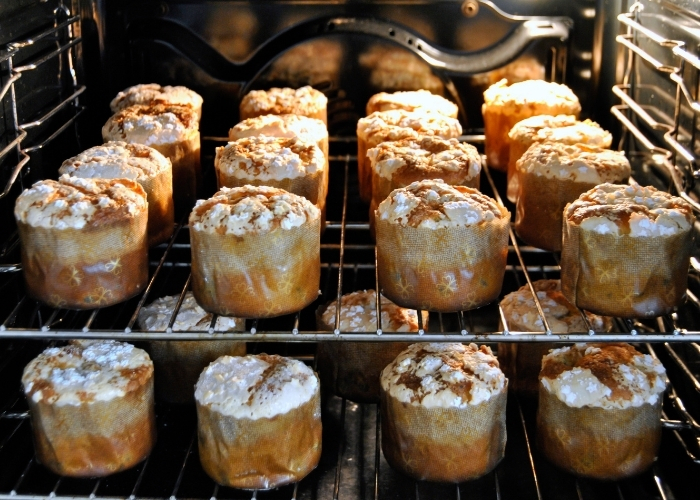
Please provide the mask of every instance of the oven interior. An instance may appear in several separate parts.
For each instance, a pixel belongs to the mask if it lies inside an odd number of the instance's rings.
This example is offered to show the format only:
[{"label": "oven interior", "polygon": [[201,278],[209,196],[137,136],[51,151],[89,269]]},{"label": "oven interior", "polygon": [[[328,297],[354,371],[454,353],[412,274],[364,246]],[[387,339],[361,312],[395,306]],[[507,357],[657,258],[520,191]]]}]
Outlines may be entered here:
[{"label": "oven interior", "polygon": [[[698,118],[700,18],[687,0],[627,3],[577,0],[571,2],[403,1],[337,3],[298,1],[195,1],[14,0],[0,4],[0,133],[0,208],[3,218],[0,245],[0,377],[7,382],[0,386],[0,498],[70,497],[225,498],[534,498],[695,499],[695,475],[700,464],[700,327],[700,261],[692,258],[687,302],[676,314],[645,321],[618,320],[612,334],[542,335],[527,337],[507,333],[497,304],[453,314],[431,314],[429,328],[416,334],[329,334],[315,331],[315,307],[357,289],[379,288],[375,271],[375,251],[368,229],[368,208],[358,200],[354,126],[373,92],[427,87],[459,103],[466,141],[482,147],[481,92],[498,79],[540,78],[568,83],[581,98],[584,114],[614,132],[616,145],[628,152],[636,181],[680,194],[700,209],[695,192]],[[202,470],[197,456],[195,408],[157,403],[158,442],[149,459],[130,470],[101,479],[62,479],[43,468],[34,458],[27,409],[19,382],[22,367],[44,347],[73,338],[115,338],[129,341],[213,338],[211,333],[138,332],[135,321],[139,308],[156,298],[188,290],[190,253],[187,225],[181,220],[171,241],[150,250],[150,283],[145,293],[124,303],[92,311],[55,310],[25,297],[12,211],[18,192],[40,178],[54,177],[62,160],[98,142],[111,97],[130,84],[149,82],[186,85],[204,96],[202,132],[203,197],[214,193],[213,148],[224,143],[228,128],[238,121],[238,100],[249,89],[311,84],[329,96],[330,184],[326,229],[322,237],[322,276],[318,301],[297,314],[264,320],[248,320],[244,334],[216,334],[248,340],[248,352],[273,352],[297,357],[314,366],[315,341],[382,340],[447,341],[487,343],[533,341],[629,341],[663,361],[672,382],[664,401],[663,440],[658,462],[646,474],[616,483],[577,479],[548,463],[535,449],[534,404],[509,395],[506,457],[493,472],[476,481],[451,486],[411,481],[389,468],[378,445],[380,415],[376,405],[358,404],[327,394],[323,406],[323,454],[317,470],[298,483],[272,491],[241,491],[217,486]],[[532,280],[559,277],[558,255],[523,245],[512,235],[502,296]],[[504,201],[504,175],[484,169],[481,190]]]}]

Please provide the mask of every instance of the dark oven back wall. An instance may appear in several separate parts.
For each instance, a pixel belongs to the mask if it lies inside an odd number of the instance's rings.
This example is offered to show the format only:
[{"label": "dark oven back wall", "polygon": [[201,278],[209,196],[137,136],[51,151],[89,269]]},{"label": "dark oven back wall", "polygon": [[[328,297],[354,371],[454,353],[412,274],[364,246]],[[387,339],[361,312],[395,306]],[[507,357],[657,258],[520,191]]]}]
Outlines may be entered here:
[{"label": "dark oven back wall", "polygon": [[[122,88],[140,82],[187,85],[204,96],[202,135],[221,136],[238,120],[237,106],[241,93],[252,88],[311,85],[324,90],[330,98],[330,134],[353,134],[357,118],[362,115],[367,98],[377,91],[425,88],[462,102],[465,129],[481,127],[482,91],[503,76],[513,79],[540,78],[565,80],[583,100],[585,116],[593,116],[605,125],[609,125],[608,94],[614,77],[609,70],[602,76],[593,71],[597,67],[615,67],[603,47],[605,22],[622,9],[620,0],[610,2],[545,0],[536,2],[498,1],[495,8],[478,1],[403,1],[334,3],[328,2],[261,1],[249,2],[229,1],[79,0],[83,19],[85,70],[88,108],[85,135],[86,142],[99,142],[99,128],[109,115],[108,101]],[[524,20],[503,15],[542,16],[572,21],[568,40],[540,39],[528,44],[518,56],[499,69],[467,75],[431,69],[406,43],[404,33],[435,46],[444,54],[481,56],[484,66],[494,65],[487,50],[513,39]],[[373,26],[338,24],[336,29],[319,21],[332,18],[388,20],[398,28],[394,39],[372,33]],[[595,16],[603,4],[607,15]],[[594,50],[594,38],[601,39]]]}]

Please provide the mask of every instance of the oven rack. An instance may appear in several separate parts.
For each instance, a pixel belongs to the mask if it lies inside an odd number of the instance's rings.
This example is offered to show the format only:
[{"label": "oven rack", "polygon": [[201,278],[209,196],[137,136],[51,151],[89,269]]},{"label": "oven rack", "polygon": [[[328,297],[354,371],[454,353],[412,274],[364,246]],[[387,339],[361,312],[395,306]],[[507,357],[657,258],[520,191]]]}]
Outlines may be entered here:
[{"label": "oven rack", "polygon": [[[190,283],[190,274],[176,290],[180,298],[165,331],[144,331],[138,329],[137,318],[142,307],[158,296],[160,276],[173,268],[189,269],[188,227],[182,221],[177,227],[170,241],[155,250],[160,259],[151,261],[152,272],[149,284],[139,297],[117,306],[80,312],[45,307],[17,290],[17,302],[0,324],[0,338],[74,339],[79,338],[107,338],[125,340],[220,340],[317,342],[322,341],[382,341],[537,342],[588,342],[592,341],[679,342],[700,341],[700,332],[684,329],[676,313],[660,319],[654,325],[654,330],[642,329],[640,321],[618,320],[616,333],[595,332],[581,310],[588,331],[563,335],[551,332],[536,294],[532,290],[533,273],[558,275],[558,255],[520,244],[511,228],[508,272],[520,287],[520,281],[529,285],[545,329],[540,332],[518,332],[509,330],[503,311],[498,307],[491,312],[501,321],[499,326],[473,328],[475,316],[483,311],[463,311],[453,314],[434,314],[442,325],[446,322],[453,326],[440,332],[425,328],[419,315],[419,331],[414,333],[388,333],[382,331],[381,315],[377,315],[376,331],[366,333],[344,332],[338,331],[339,318],[336,314],[336,330],[332,333],[316,330],[315,325],[302,324],[302,315],[308,315],[308,309],[286,317],[287,321],[275,322],[273,327],[259,324],[270,320],[249,320],[245,332],[214,332],[217,315],[213,316],[209,328],[203,331],[173,332],[171,328]],[[344,273],[352,269],[372,274],[373,279],[367,288],[380,289],[376,274],[374,244],[367,238],[368,226],[366,222],[347,222],[347,212],[351,202],[348,192],[351,185],[350,176],[355,169],[356,156],[348,154],[330,157],[331,175],[342,175],[342,202],[339,221],[328,222],[321,246],[323,255],[333,254],[331,259],[322,259],[322,268],[326,274],[326,280],[331,279],[337,283],[335,290],[326,289],[322,296],[332,301],[348,291],[344,286]],[[21,265],[16,262],[0,265],[0,276],[20,287]],[[501,201],[491,173],[485,165],[483,173],[489,184],[481,188]],[[14,235],[0,251],[0,256],[17,254],[18,238]],[[688,307],[700,309],[700,300],[689,288],[688,293]],[[346,235],[360,232],[366,238],[358,243],[346,242]],[[354,144],[354,138],[333,138],[332,143]],[[117,314],[109,326],[97,325],[104,316],[112,317]],[[483,136],[468,136],[471,143],[483,142]],[[700,273],[700,261],[693,260],[695,272]],[[353,252],[353,258],[346,257],[349,252]]]},{"label": "oven rack", "polygon": [[[534,437],[534,404],[510,394],[507,409],[508,442],[505,458],[494,471],[475,481],[450,485],[413,481],[392,470],[385,460],[380,447],[380,412],[377,405],[355,403],[333,396],[323,396],[324,448],[319,467],[300,482],[271,491],[243,491],[219,486],[206,476],[199,463],[196,441],[196,416],[193,408],[159,404],[156,409],[159,440],[149,458],[131,470],[103,478],[83,479],[60,478],[39,465],[30,446],[30,425],[22,392],[8,392],[9,396],[0,400],[0,499],[77,498],[84,499],[107,498],[165,498],[175,500],[180,498],[225,499],[330,499],[351,498],[394,499],[419,498],[522,500],[533,499],[582,500],[600,498],[636,499],[641,498],[679,499],[694,498],[695,490],[687,491],[678,483],[677,468],[684,474],[692,473],[692,463],[699,464],[697,442],[685,435],[691,424],[669,419],[669,415],[678,415],[685,410],[672,386],[664,403],[664,434],[660,461],[645,473],[627,480],[612,482],[600,482],[574,477],[553,467],[536,451]],[[656,345],[647,345],[648,352],[655,357],[663,357],[666,353]],[[667,454],[673,454],[676,460],[672,466],[664,465]],[[0,373],[17,367],[4,360]],[[676,380],[678,375],[669,370]]]},{"label": "oven rack", "polygon": [[[31,159],[31,154],[42,150],[69,128],[87,108],[80,105],[79,98],[86,90],[86,86],[78,83],[77,75],[76,50],[83,40],[80,34],[80,16],[71,14],[67,6],[60,4],[53,12],[54,17],[52,25],[24,39],[0,46],[0,68],[4,74],[0,81],[0,104],[10,115],[5,117],[10,129],[5,131],[6,143],[0,152],[0,162],[14,152],[17,159],[15,164],[7,169],[7,179],[0,179],[0,200],[8,195],[21,172]],[[28,93],[20,96],[15,93],[18,81],[44,65],[52,62],[58,65],[58,76],[49,87],[39,86],[28,89]],[[69,96],[60,96],[60,102],[53,102],[37,115],[27,118],[22,115],[18,105],[20,99],[30,101],[46,90],[55,95],[70,92]],[[54,117],[63,119],[58,125]]]},{"label": "oven rack", "polygon": [[[696,179],[700,178],[700,166],[693,148],[700,110],[700,102],[697,98],[697,83],[700,58],[689,50],[686,42],[669,38],[642,24],[643,5],[639,2],[634,2],[627,13],[618,14],[617,19],[627,32],[616,37],[616,42],[625,48],[626,65],[621,83],[613,86],[612,91],[623,104],[612,106],[611,112],[642,147],[653,155],[654,161],[665,169],[677,193],[700,212],[700,204],[697,197],[690,193]],[[647,89],[655,92],[659,99],[669,98],[665,91],[636,80],[639,59],[646,63],[659,75],[664,75],[675,90],[674,101],[666,104],[673,108],[673,116],[664,116],[660,122],[653,115],[654,111],[652,106],[639,104],[635,99],[635,92]],[[641,123],[661,138],[667,148],[658,147],[636,124]],[[681,121],[683,113],[692,115],[692,132],[682,130]],[[694,75],[695,87],[695,98],[686,81],[686,74],[689,67]],[[642,40],[661,55],[673,63],[663,62],[642,45]]]}]

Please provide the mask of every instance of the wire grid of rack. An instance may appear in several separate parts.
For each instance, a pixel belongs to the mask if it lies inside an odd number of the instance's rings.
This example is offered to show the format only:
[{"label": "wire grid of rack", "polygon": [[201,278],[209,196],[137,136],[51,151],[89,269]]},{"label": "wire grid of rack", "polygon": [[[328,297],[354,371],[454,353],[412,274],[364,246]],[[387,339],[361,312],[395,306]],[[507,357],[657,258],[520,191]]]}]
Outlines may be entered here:
[{"label": "wire grid of rack", "polygon": [[[269,498],[600,498],[613,493],[616,498],[685,498],[681,487],[675,486],[673,472],[676,466],[700,464],[698,442],[700,426],[693,416],[700,383],[697,376],[700,365],[700,350],[696,344],[663,342],[641,346],[662,359],[675,383],[666,396],[664,418],[664,447],[673,449],[674,468],[658,466],[635,480],[607,483],[576,479],[550,466],[534,449],[534,406],[511,395],[508,407],[508,445],[506,457],[496,470],[478,481],[449,486],[409,481],[389,468],[378,445],[380,416],[376,405],[359,405],[334,397],[323,398],[324,452],[318,469],[299,483],[270,492],[246,492],[216,486],[204,473],[197,458],[196,421],[193,410],[160,404],[157,409],[159,441],[150,458],[136,468],[104,479],[63,479],[48,472],[36,462],[31,447],[25,399],[15,384],[0,390],[0,429],[0,498],[75,497]],[[178,235],[154,253],[150,294],[133,299],[129,304],[99,311],[83,312],[50,309],[22,297],[5,323],[4,337],[13,337],[18,348],[0,354],[0,376],[18,381],[21,368],[37,351],[37,339],[57,340],[72,337],[108,337],[116,331],[121,339],[218,338],[219,334],[164,332],[155,335],[137,330],[134,320],[147,295],[154,299],[170,289],[182,294],[189,286],[189,248],[186,242],[186,226],[180,226]],[[334,299],[339,292],[375,286],[374,246],[366,239],[367,223],[346,221],[350,195],[355,158],[351,154],[331,156],[332,174],[342,179],[342,205],[328,208],[341,214],[340,222],[329,222],[325,235],[320,303]],[[519,335],[488,335],[500,315],[497,305],[486,311],[469,311],[456,314],[431,315],[430,326],[422,335],[396,336],[402,340],[508,340]],[[248,332],[235,337],[248,339],[251,353],[269,349],[269,340],[354,339],[351,333],[304,333],[309,321],[309,310],[280,319],[248,321]],[[505,289],[514,289],[533,279],[559,277],[556,256],[530,247],[520,247],[514,239],[506,277]],[[627,340],[674,338],[685,335],[658,336],[670,326],[681,330],[673,316],[652,322],[618,321],[619,336]],[[294,355],[312,364],[305,342],[274,343],[283,354]],[[335,137],[332,146],[354,145],[354,141]],[[394,340],[396,335],[388,332],[369,338]],[[18,320],[25,322],[21,330],[8,325]],[[10,280],[19,280],[19,273],[10,273]],[[267,336],[268,326],[280,332]],[[490,174],[485,170],[489,185],[493,184]],[[474,332],[463,336],[461,329]],[[692,301],[689,307],[700,307]]]},{"label": "wire grid of rack", "polygon": [[[2,85],[0,89],[0,101],[9,112],[6,144],[0,151],[0,162],[10,157],[13,152],[16,157],[16,164],[8,169],[7,179],[0,179],[0,198],[7,196],[25,166],[29,163],[32,153],[42,150],[69,128],[86,109],[80,105],[79,98],[86,90],[85,85],[79,84],[76,72],[76,47],[83,42],[79,33],[80,17],[71,13],[67,6],[60,2],[54,12],[54,19],[50,26],[24,39],[12,42],[0,48],[0,67],[3,71]],[[63,79],[62,73],[67,73],[67,88],[69,94],[27,121],[19,121],[23,118],[18,109],[18,99],[15,88],[19,81],[50,63],[57,64],[58,72],[56,81],[60,86]],[[32,92],[42,92],[47,89],[39,87],[31,90],[30,94],[21,97],[26,100],[32,100]],[[63,121],[57,125],[54,119],[65,115]],[[59,93],[57,89],[52,89],[54,93]]]}]

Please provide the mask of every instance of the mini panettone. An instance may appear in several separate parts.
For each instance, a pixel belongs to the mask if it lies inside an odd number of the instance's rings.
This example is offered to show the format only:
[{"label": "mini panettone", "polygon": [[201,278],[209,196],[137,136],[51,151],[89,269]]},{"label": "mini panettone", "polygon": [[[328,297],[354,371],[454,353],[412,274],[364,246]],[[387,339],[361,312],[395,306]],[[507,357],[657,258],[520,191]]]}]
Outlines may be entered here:
[{"label": "mini panettone", "polygon": [[[227,340],[184,341],[168,340],[166,341],[150,341],[147,348],[154,363],[156,376],[156,393],[159,398],[176,403],[193,403],[194,386],[201,372],[208,364],[225,355],[241,356],[246,354],[246,343],[241,341]],[[180,296],[167,296],[155,300],[150,304],[141,308],[138,317],[139,328],[146,331],[166,331]],[[214,315],[205,311],[196,303],[192,292],[187,292],[172,326],[172,332],[193,331],[209,331]],[[214,332],[244,331],[245,327],[244,319],[219,316],[213,328]]]},{"label": "mini panettone", "polygon": [[[541,342],[535,343],[511,343],[498,343],[498,357],[501,367],[508,378],[510,389],[528,397],[537,397],[539,390],[539,375],[543,356],[551,350],[561,346],[562,344]],[[560,280],[539,280],[532,283],[545,316],[552,332],[561,334],[572,333],[586,333],[588,328],[579,311],[562,295]],[[528,284],[505,296],[500,303],[510,332],[544,332],[544,325],[537,311],[535,301]],[[597,332],[608,332],[612,327],[611,319],[586,313],[589,324]]]},{"label": "mini panettone", "polygon": [[381,143],[367,152],[372,178],[372,200],[370,204],[370,223],[374,226],[374,212],[380,203],[395,189],[406,187],[413,182],[430,179],[440,179],[448,185],[460,185],[479,189],[481,166],[481,158],[475,147],[465,143],[461,143],[456,139],[443,139],[432,136],[426,136],[413,139],[404,139],[397,141]]},{"label": "mini panettone", "polygon": [[296,137],[289,138],[262,136],[255,136],[239,139],[224,146],[216,148],[215,165],[219,188],[226,187],[232,188],[246,185],[275,187],[302,196],[321,209],[324,209],[328,173],[326,167],[326,158],[316,142],[306,141]]},{"label": "mini panettone", "polygon": [[132,105],[117,112],[109,118],[102,129],[103,141],[122,141],[132,144],[142,144],[156,149],[171,161],[172,167],[173,196],[177,219],[189,211],[196,200],[198,186],[201,182],[200,143],[199,126],[196,113],[191,106],[174,104],[153,103],[146,105]]},{"label": "mini panettone", "polygon": [[563,293],[574,305],[597,314],[629,318],[642,317],[653,317],[669,313],[683,302],[686,291],[690,254],[693,242],[692,228],[695,221],[691,206],[682,199],[651,187],[632,185],[602,184],[582,194],[576,201],[567,206],[564,212],[563,245],[561,260],[561,276]]},{"label": "mini panettone", "polygon": [[301,480],[316,467],[320,458],[322,434],[319,381],[314,372],[300,361],[273,355],[260,354],[255,356],[236,357],[224,356],[212,363],[202,372],[195,389],[198,420],[198,437],[200,461],[206,473],[218,483],[230,487],[249,489],[270,489]]},{"label": "mini panettone", "polygon": [[132,105],[139,104],[147,105],[152,104],[170,104],[190,106],[195,111],[198,120],[201,120],[203,99],[199,94],[188,88],[183,86],[163,86],[154,83],[150,84],[139,84],[128,88],[118,93],[110,103],[110,108],[113,114]]},{"label": "mini panettone", "polygon": [[366,116],[378,111],[386,111],[396,109],[402,109],[408,111],[415,111],[420,110],[437,112],[446,116],[457,119],[459,111],[457,105],[441,96],[432,93],[426,90],[417,90],[413,91],[402,91],[390,93],[381,92],[372,96],[369,100],[366,106]]},{"label": "mini panettone", "polygon": [[648,468],[656,458],[661,438],[662,394],[666,386],[665,370],[659,361],[636,350],[630,344],[577,344],[553,350],[543,358],[540,379],[540,391],[537,415],[537,437],[539,448],[552,463],[574,474],[598,479],[615,480],[638,474]]},{"label": "mini panettone", "polygon": [[210,199],[198,201],[189,219],[192,259],[192,290],[198,303],[207,311],[226,316],[257,318],[277,316],[298,311],[316,300],[320,277],[320,237],[321,223],[320,210],[305,198],[277,188],[247,185],[239,188],[223,188]]},{"label": "mini panettone", "polygon": [[78,344],[46,349],[25,367],[22,382],[29,407],[36,454],[39,461],[53,472],[62,476],[91,477],[104,476],[130,468],[146,458],[155,443],[156,436],[153,391],[153,366],[146,352],[129,344],[108,340],[104,341],[84,341]]},{"label": "mini panettone", "polygon": [[14,212],[21,244],[22,265],[27,292],[32,297],[57,308],[91,309],[109,306],[128,299],[143,290],[148,280],[148,263],[147,228],[148,210],[145,191],[137,182],[127,179],[86,179],[62,175],[58,181],[44,179],[22,192],[16,201]]},{"label": "mini panettone", "polygon": [[122,142],[109,142],[102,145],[87,149],[75,157],[65,160],[59,170],[59,174],[65,174],[76,177],[89,178],[105,178],[109,179],[126,178],[134,180],[140,184],[146,193],[148,204],[148,244],[152,246],[168,240],[174,231],[174,209],[172,187],[172,169],[171,162],[155,149],[139,144],[129,144]]},{"label": "mini panettone", "polygon": [[[336,395],[358,402],[368,402],[377,403],[379,399],[379,380],[382,369],[393,360],[398,354],[410,345],[405,342],[338,342],[319,342],[317,349],[317,361],[319,374],[323,386],[331,389]],[[372,332],[377,330],[376,294],[374,290],[352,292],[341,297],[340,318],[339,331],[344,332]],[[381,297],[381,326],[383,332],[417,332],[419,324],[416,311],[399,307],[384,297]],[[318,330],[334,332],[336,318],[337,300],[328,304],[320,306],[316,314]],[[422,312],[423,327],[428,328],[428,313]]]},{"label": "mini panettone", "polygon": [[562,216],[565,206],[577,199],[579,195],[601,183],[608,182],[624,182],[630,177],[631,167],[623,152],[608,150],[582,144],[570,145],[546,142],[533,144],[518,161],[516,166],[519,180],[515,224],[515,230],[519,237],[527,243],[536,247],[552,251],[560,251],[562,247]]},{"label": "mini panettone", "polygon": [[445,312],[474,309],[496,300],[500,292],[505,271],[509,232],[510,213],[494,200],[474,189],[461,186],[449,186],[436,179],[414,183],[392,192],[379,206],[376,212],[377,267],[382,294],[400,306],[415,309]]},{"label": "mini panettone", "polygon": [[434,94],[442,95],[444,91],[444,85],[440,78],[433,73],[430,66],[419,57],[401,47],[390,45],[384,45],[373,43],[369,50],[359,55],[359,65],[365,72],[369,72],[369,83],[372,88],[386,92],[426,90]]},{"label": "mini panettone", "polygon": [[484,103],[482,107],[482,113],[484,122],[485,144],[485,151],[489,167],[506,172],[509,160],[510,142],[508,134],[515,124],[526,118],[537,115],[572,115],[578,118],[581,108],[578,98],[567,86],[540,80],[530,80],[514,83],[509,86],[507,80],[503,79],[489,87],[484,93]]},{"label": "mini panettone", "polygon": [[323,93],[309,86],[305,86],[297,89],[274,87],[268,90],[254,90],[245,95],[240,104],[240,120],[269,114],[279,115],[286,114],[294,114],[318,119],[327,125],[327,98]]},{"label": "mini panettone", "polygon": [[506,440],[506,419],[507,381],[489,347],[448,343],[423,343],[410,346],[383,370],[381,377],[381,446],[386,460],[393,468],[419,480],[456,483],[477,478],[491,471],[504,456]]},{"label": "mini panettone", "polygon": [[510,141],[510,150],[508,163],[507,190],[508,199],[513,202],[517,202],[518,182],[516,168],[516,163],[533,143],[554,142],[568,145],[581,144],[601,148],[609,148],[612,142],[612,135],[601,127],[597,123],[590,120],[578,121],[574,115],[536,115],[516,123],[508,134]]},{"label": "mini panettone", "polygon": [[357,126],[358,148],[358,178],[361,198],[368,203],[372,200],[372,172],[367,157],[367,151],[383,142],[396,141],[403,139],[417,139],[423,136],[431,136],[440,137],[445,139],[456,138],[462,133],[462,128],[458,120],[439,113],[422,110],[414,111],[408,111],[401,109],[375,112],[359,120]]}]

